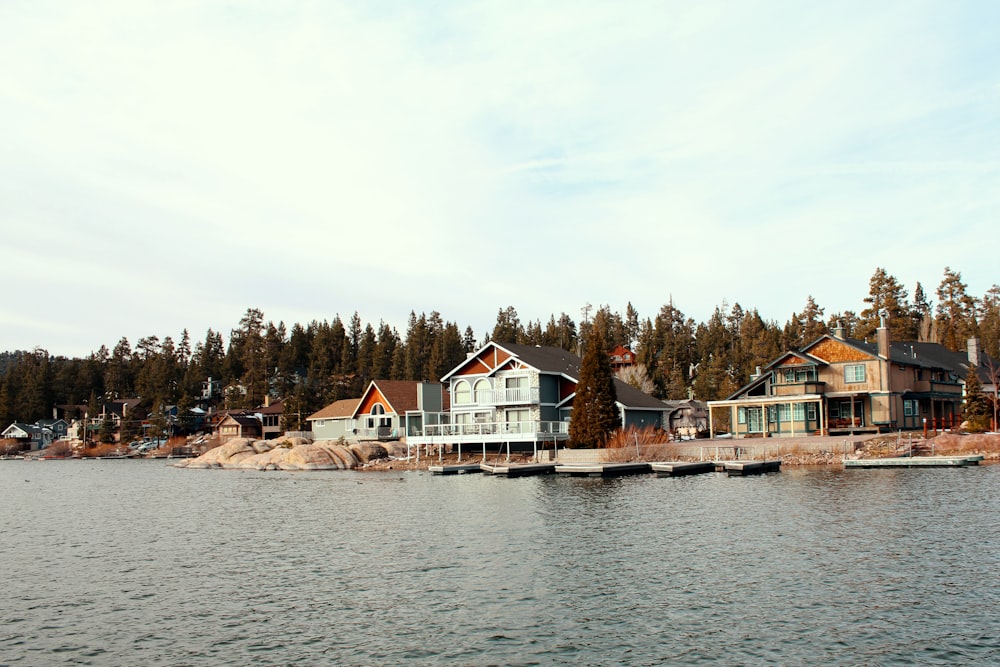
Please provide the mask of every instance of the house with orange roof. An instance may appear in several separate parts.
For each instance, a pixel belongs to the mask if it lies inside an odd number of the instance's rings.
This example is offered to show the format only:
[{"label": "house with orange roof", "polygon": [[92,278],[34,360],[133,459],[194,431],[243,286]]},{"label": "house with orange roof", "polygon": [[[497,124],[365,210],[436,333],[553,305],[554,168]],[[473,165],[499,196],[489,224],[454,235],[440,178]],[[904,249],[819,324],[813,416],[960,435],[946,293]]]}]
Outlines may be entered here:
[{"label": "house with orange roof", "polygon": [[440,415],[448,411],[448,403],[440,383],[393,380],[373,380],[368,386],[361,397],[337,401],[308,417],[315,440],[335,440],[342,437],[348,440],[378,440],[385,441],[402,439],[409,433],[419,433],[426,423],[436,423]]}]

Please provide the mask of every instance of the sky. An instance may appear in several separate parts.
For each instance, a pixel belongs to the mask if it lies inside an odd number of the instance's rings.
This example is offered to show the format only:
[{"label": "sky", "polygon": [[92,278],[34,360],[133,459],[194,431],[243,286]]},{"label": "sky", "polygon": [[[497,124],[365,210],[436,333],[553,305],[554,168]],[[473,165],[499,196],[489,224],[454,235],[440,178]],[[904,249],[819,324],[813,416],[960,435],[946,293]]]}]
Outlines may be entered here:
[{"label": "sky", "polygon": [[933,302],[946,266],[960,272],[972,295],[981,296],[999,280],[996,258],[1000,184],[1000,3],[993,1],[684,1],[284,2],[3,0],[0,4],[0,280],[0,350],[43,348],[56,355],[77,356],[148,336],[203,339],[208,328],[228,336],[249,307],[286,326],[359,314],[363,322],[387,322],[404,334],[409,313],[434,312],[483,338],[502,309],[514,305],[523,323],[565,313],[578,322],[587,303],[623,313],[630,302],[644,320],[670,301],[689,317],[705,322],[716,307],[738,303],[782,324],[812,297],[827,313],[864,309],[870,276],[881,266],[911,293],[919,280]]}]

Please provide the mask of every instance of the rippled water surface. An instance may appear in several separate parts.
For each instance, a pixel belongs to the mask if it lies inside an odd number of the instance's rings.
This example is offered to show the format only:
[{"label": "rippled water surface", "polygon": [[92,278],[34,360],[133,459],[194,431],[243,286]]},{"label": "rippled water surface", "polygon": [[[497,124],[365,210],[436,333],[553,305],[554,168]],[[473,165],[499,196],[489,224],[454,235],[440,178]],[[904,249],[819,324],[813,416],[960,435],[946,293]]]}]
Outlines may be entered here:
[{"label": "rippled water surface", "polygon": [[968,469],[792,470],[760,477],[730,478],[717,474],[675,479],[644,476],[612,480],[551,477],[513,479],[404,473],[203,471],[174,469],[153,461],[1,461],[0,560],[4,574],[0,604],[0,665],[91,664],[95,665],[702,664],[1000,664],[1000,465]]}]

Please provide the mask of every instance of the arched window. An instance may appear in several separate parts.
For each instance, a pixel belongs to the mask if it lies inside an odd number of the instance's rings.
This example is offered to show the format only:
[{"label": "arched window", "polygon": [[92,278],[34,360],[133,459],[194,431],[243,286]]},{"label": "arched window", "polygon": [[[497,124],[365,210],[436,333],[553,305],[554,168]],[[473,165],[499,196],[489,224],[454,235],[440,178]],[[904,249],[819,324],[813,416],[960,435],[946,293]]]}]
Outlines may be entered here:
[{"label": "arched window", "polygon": [[381,403],[377,403],[372,406],[370,413],[372,415],[382,415],[386,412],[384,407]]},{"label": "arched window", "polygon": [[491,386],[489,381],[485,379],[481,379],[476,382],[474,387],[475,401],[478,404],[482,405],[491,403],[490,398],[490,394]]},{"label": "arched window", "polygon": [[456,405],[469,404],[472,402],[471,388],[467,381],[462,380],[456,383],[454,390],[454,400]]}]

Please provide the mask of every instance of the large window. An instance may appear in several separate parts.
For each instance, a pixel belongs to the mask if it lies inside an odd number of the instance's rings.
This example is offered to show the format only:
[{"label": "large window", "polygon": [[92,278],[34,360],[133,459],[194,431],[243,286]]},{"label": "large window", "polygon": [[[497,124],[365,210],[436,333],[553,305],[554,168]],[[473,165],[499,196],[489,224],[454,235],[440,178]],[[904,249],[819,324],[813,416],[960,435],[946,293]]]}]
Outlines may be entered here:
[{"label": "large window", "polygon": [[490,396],[491,386],[489,381],[485,379],[480,379],[475,384],[474,388],[475,400],[477,404],[483,405],[491,403]]},{"label": "large window", "polygon": [[472,401],[472,397],[470,385],[467,381],[462,380],[456,383],[454,390],[454,400],[457,405],[470,404]]},{"label": "large window", "polygon": [[866,381],[865,364],[854,364],[851,365],[844,366],[845,382],[850,383],[858,383]]}]

